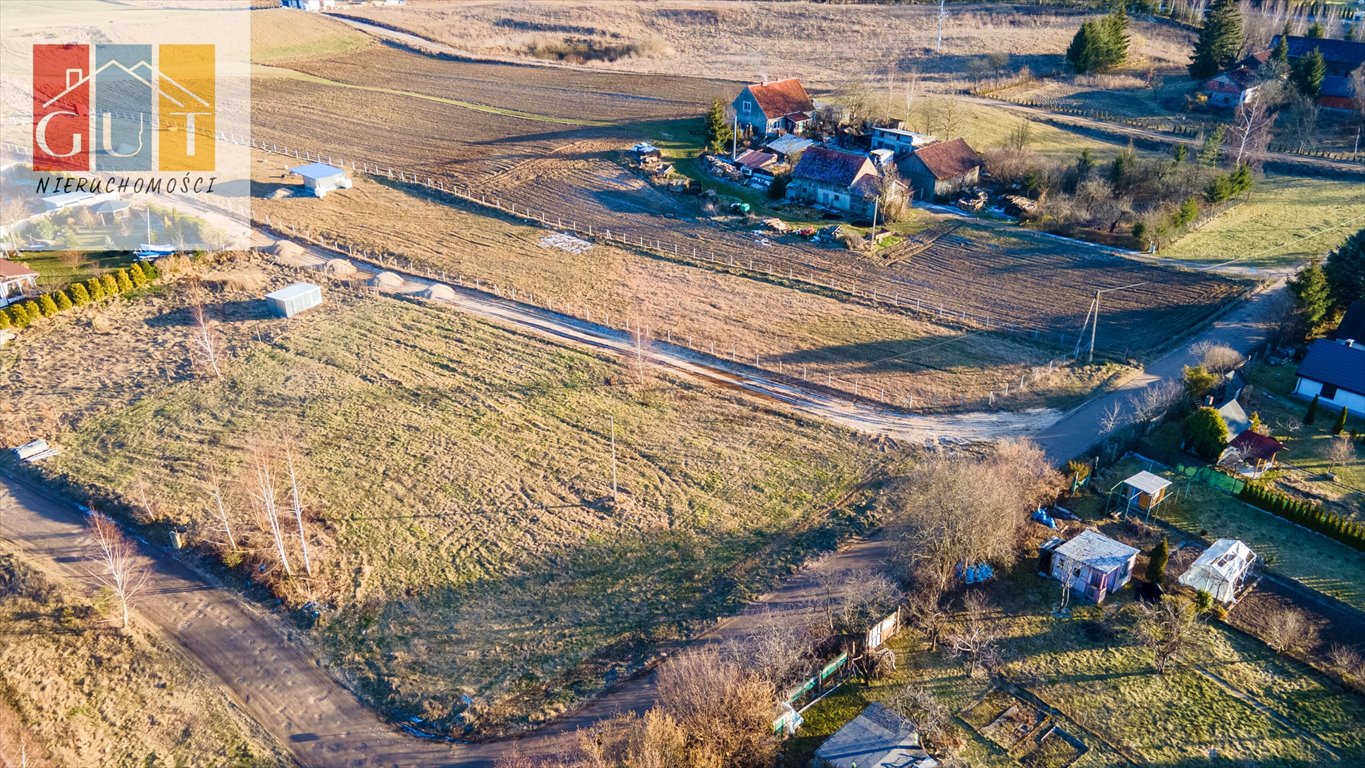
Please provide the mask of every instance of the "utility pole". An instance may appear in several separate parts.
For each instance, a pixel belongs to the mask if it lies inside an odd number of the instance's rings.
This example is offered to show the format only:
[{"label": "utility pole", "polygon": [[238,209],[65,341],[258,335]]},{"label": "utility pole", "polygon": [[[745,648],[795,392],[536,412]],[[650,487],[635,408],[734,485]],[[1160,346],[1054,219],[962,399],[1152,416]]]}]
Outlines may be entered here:
[{"label": "utility pole", "polygon": [[942,45],[943,27],[946,16],[946,9],[945,0],[939,0],[939,11],[937,21],[936,53],[942,54]]},{"label": "utility pole", "polygon": [[[1090,310],[1087,314],[1087,321],[1091,323],[1090,328],[1090,339],[1088,357],[1088,362],[1093,363],[1100,306],[1100,299],[1101,295],[1108,292],[1126,290],[1146,285],[1149,281],[1144,281],[1127,285],[1109,288],[1097,289]],[[1081,342],[1084,338],[1085,324],[1083,323],[1081,335],[1078,341],[1075,357],[1078,355]]]},{"label": "utility pole", "polygon": [[737,125],[737,112],[735,112],[732,124],[732,160],[737,159],[737,138],[738,134]]},{"label": "utility pole", "polygon": [[610,416],[611,442],[611,467],[612,489],[612,503],[614,507],[617,502],[618,487],[617,476],[616,441],[616,432],[614,424],[614,416]]},{"label": "utility pole", "polygon": [[1101,292],[1097,289],[1094,301],[1094,321],[1091,327],[1091,334],[1088,357],[1088,363],[1093,363],[1094,352],[1098,322]]}]

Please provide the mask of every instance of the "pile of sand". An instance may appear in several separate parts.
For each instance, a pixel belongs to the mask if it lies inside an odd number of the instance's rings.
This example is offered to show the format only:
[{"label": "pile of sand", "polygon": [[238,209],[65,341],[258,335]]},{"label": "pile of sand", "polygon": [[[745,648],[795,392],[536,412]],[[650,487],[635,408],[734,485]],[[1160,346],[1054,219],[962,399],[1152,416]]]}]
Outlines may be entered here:
[{"label": "pile of sand", "polygon": [[400,288],[405,282],[403,278],[394,272],[388,271],[383,271],[371,278],[369,282],[372,286],[383,288]]},{"label": "pile of sand", "polygon": [[342,258],[334,258],[327,261],[322,268],[326,273],[338,276],[352,276],[358,271],[354,264],[347,260]]},{"label": "pile of sand", "polygon": [[280,240],[275,243],[271,251],[277,256],[284,259],[290,259],[302,256],[305,252],[301,246],[290,241],[284,240]]}]

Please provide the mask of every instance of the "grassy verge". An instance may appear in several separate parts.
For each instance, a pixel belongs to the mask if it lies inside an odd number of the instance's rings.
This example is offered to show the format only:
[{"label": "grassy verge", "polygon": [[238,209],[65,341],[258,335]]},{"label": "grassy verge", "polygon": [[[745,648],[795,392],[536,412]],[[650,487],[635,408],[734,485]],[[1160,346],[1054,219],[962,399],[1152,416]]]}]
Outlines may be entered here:
[{"label": "grassy verge", "polygon": [[0,721],[0,747],[8,757],[18,758],[22,739],[30,765],[188,765],[259,766],[292,764],[283,748],[226,699],[216,684],[158,637],[124,633],[108,623],[102,613],[108,602],[101,597],[89,600],[51,582],[7,552],[0,552]]}]

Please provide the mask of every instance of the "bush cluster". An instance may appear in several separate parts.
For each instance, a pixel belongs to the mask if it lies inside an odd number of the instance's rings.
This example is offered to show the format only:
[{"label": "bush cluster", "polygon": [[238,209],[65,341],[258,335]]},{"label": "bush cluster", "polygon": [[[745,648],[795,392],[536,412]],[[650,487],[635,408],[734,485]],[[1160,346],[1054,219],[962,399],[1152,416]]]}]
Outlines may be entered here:
[{"label": "bush cluster", "polygon": [[49,318],[74,307],[92,303],[146,286],[159,276],[155,266],[150,263],[135,263],[114,273],[91,278],[84,283],[74,283],[66,288],[52,291],[37,298],[14,304],[0,311],[0,329],[24,329],[39,317]]},{"label": "bush cluster", "polygon": [[1247,482],[1238,497],[1248,503],[1365,552],[1365,526],[1358,522],[1347,519],[1336,513],[1324,510],[1320,504],[1314,504],[1298,500],[1268,485],[1263,481]]}]

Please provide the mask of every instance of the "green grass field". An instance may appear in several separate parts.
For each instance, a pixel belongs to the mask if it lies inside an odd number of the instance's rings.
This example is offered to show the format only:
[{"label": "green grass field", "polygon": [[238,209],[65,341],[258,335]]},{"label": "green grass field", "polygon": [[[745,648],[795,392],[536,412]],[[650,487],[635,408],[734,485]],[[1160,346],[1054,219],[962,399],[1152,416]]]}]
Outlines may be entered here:
[{"label": "green grass field", "polygon": [[[314,518],[314,578],[276,581],[278,591],[297,604],[313,598],[329,606],[317,636],[324,655],[381,707],[404,717],[421,716],[459,733],[467,723],[485,732],[541,720],[645,663],[660,647],[690,634],[772,583],[806,553],[831,546],[861,520],[855,492],[883,459],[873,446],[846,432],[781,414],[730,394],[648,375],[642,382],[622,363],[468,319],[453,311],[329,290],[327,305],[285,323],[260,321],[271,342],[246,346],[229,365],[222,382],[194,378],[165,386],[134,404],[85,420],[75,432],[57,437],[67,450],[50,467],[81,482],[128,493],[141,481],[152,486],[157,514],[188,527],[197,541],[223,542],[221,528],[207,515],[205,478],[216,471],[223,478],[252,563],[275,561],[244,484],[247,447],[289,438],[298,446],[306,504]],[[619,498],[611,504],[613,421]]]},{"label": "green grass field", "polygon": [[[1167,766],[1237,764],[1249,760],[1260,766],[1323,765],[1333,760],[1325,748],[1292,728],[1316,735],[1346,764],[1365,759],[1365,734],[1357,726],[1365,714],[1365,702],[1315,673],[1274,655],[1261,643],[1214,624],[1210,646],[1195,664],[1173,666],[1161,675],[1154,673],[1150,654],[1130,640],[1116,611],[1134,598],[1125,589],[1102,606],[1074,605],[1070,618],[1057,618],[1050,613],[1057,599],[1057,584],[1037,576],[1029,562],[989,586],[997,609],[990,612],[990,627],[1000,636],[1001,674],[1061,713],[1056,723],[1085,742],[1090,750],[1074,764],[1081,768],[1131,764]],[[985,695],[1004,704],[1017,701],[985,676],[967,677],[962,663],[927,647],[909,632],[895,641],[899,670],[893,678],[867,687],[852,682],[805,713],[807,727],[786,747],[793,764],[801,764],[820,742],[870,701],[884,699],[906,682],[925,687],[958,716],[952,723],[966,739],[961,758],[971,766],[1014,766],[1022,746],[1012,756],[979,730],[996,709],[968,710]],[[1294,727],[1290,728],[1247,702],[1257,702]]]}]

